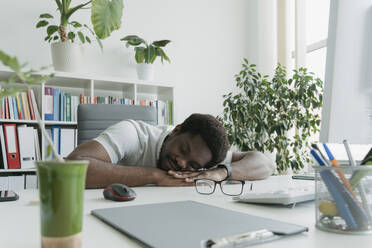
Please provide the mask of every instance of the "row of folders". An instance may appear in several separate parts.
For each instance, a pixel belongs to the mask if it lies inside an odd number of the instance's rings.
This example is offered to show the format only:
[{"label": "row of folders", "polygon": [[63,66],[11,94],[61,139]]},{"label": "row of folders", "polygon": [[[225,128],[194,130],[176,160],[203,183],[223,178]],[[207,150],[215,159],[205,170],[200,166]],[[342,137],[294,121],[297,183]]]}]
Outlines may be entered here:
[{"label": "row of folders", "polygon": [[[34,162],[38,160],[42,160],[42,154],[44,154],[44,160],[51,160],[53,157],[47,157],[46,154],[48,144],[46,140],[44,141],[42,152],[40,148],[41,144],[39,137],[39,130],[32,126],[11,124],[4,124],[0,126],[0,169],[28,169],[35,168]],[[46,127],[47,132],[52,139],[53,145],[62,157],[67,157],[77,145],[77,129],[67,128],[62,128],[59,126]]]}]

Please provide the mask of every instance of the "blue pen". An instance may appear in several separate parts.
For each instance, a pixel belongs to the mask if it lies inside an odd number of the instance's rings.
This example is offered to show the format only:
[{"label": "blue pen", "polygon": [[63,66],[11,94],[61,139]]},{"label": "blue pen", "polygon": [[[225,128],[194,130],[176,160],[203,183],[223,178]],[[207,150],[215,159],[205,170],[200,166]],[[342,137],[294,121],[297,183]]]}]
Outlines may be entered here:
[{"label": "blue pen", "polygon": [[326,166],[326,164],[318,154],[316,150],[315,149],[311,149],[310,154],[311,152],[311,154],[320,166]]}]

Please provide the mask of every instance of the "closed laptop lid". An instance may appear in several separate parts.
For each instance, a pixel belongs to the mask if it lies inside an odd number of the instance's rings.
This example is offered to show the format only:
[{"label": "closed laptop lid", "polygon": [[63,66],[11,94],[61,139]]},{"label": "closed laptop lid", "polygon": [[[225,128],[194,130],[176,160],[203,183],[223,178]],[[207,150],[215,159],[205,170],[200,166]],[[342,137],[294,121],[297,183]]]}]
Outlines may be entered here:
[{"label": "closed laptop lid", "polygon": [[175,202],[140,205],[125,207],[98,209],[92,211],[93,215],[125,234],[135,239],[146,246],[150,247],[167,248],[172,248],[176,247],[181,248],[200,247],[202,240],[221,237],[253,231],[262,229],[266,229],[280,235],[286,235],[299,233],[308,230],[306,227],[242,213],[192,201]]}]

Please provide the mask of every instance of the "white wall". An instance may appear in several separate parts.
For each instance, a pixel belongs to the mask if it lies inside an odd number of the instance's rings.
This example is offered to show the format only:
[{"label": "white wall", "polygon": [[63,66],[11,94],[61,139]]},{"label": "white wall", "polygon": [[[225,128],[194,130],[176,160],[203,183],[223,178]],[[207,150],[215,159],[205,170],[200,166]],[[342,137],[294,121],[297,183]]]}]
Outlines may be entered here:
[{"label": "white wall", "polygon": [[[168,39],[173,40],[165,50],[173,63],[163,65],[158,61],[156,65],[155,81],[167,81],[175,87],[175,114],[176,122],[180,122],[193,112],[208,113],[215,115],[222,113],[222,95],[231,91],[234,84],[233,76],[239,72],[242,58],[246,57],[254,64],[257,60],[257,0],[155,0],[124,0],[125,5],[122,28],[103,41],[104,50],[102,54],[96,44],[86,46],[87,72],[103,75],[120,76],[127,78],[136,78],[133,52],[125,47],[118,39],[129,34],[137,34],[149,40]],[[43,41],[45,30],[35,29],[39,14],[46,12],[55,13],[56,6],[54,1],[46,0],[0,0],[0,49],[17,56],[23,61],[29,61],[33,67],[51,64],[49,44]],[[78,11],[74,17],[82,23],[89,23],[89,10]],[[81,2],[73,0],[73,4]]]}]

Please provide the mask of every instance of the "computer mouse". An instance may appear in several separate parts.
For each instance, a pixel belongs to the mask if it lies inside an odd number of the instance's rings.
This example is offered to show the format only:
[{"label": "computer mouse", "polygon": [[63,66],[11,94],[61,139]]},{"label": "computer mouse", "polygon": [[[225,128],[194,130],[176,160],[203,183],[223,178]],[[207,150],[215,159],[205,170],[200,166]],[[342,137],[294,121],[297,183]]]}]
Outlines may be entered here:
[{"label": "computer mouse", "polygon": [[135,199],[136,198],[136,194],[134,190],[127,186],[123,184],[121,184],[115,183],[117,184],[112,184],[105,188],[103,192],[104,198],[109,200],[116,201],[130,201]]}]

